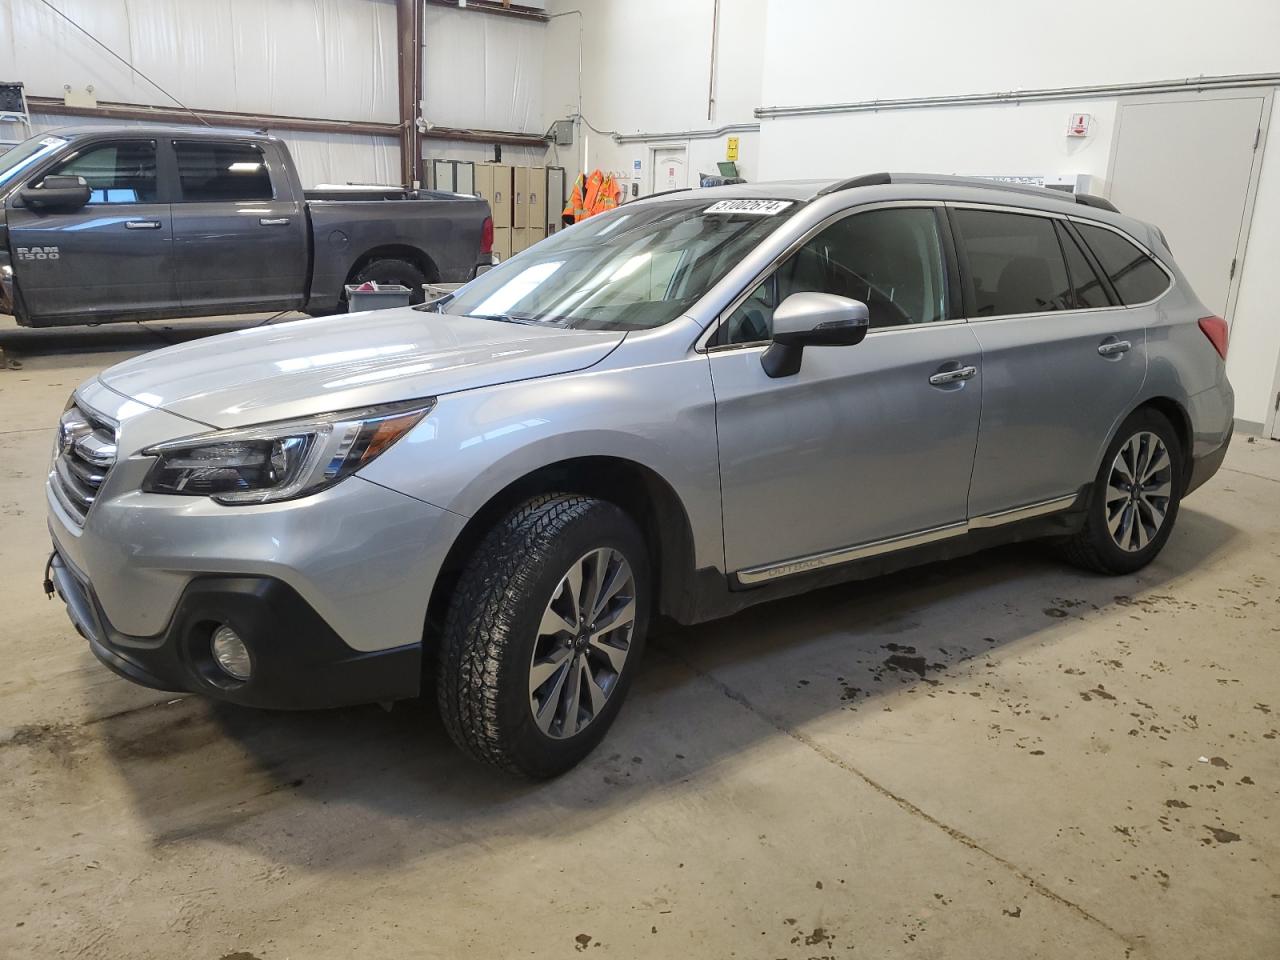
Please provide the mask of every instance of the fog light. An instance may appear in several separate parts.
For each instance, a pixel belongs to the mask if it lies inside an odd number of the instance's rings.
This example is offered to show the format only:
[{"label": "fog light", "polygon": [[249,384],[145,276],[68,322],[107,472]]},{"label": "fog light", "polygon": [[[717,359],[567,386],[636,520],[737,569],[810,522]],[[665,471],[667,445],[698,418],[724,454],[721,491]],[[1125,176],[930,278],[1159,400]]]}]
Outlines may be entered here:
[{"label": "fog light", "polygon": [[211,651],[216,662],[225,673],[236,680],[247,681],[251,674],[251,661],[248,649],[236,632],[226,624],[217,627],[211,638]]}]

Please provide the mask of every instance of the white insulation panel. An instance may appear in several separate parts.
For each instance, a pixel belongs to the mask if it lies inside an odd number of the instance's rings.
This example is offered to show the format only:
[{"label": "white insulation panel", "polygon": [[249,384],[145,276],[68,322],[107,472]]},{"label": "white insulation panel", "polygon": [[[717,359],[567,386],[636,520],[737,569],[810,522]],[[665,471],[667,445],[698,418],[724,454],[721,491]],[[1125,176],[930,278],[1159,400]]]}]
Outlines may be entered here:
[{"label": "white insulation panel", "polygon": [[[183,103],[199,108],[276,115],[389,122],[398,121],[395,0],[51,0],[61,11]],[[38,0],[0,0],[0,78],[22,80],[29,95],[63,97],[64,84],[79,92],[91,85],[99,101],[172,105],[171,100]]]},{"label": "white insulation panel", "polygon": [[426,5],[424,19],[423,92],[422,114],[427,121],[439,126],[535,133],[545,133],[542,102],[543,70],[546,25],[540,22]]}]

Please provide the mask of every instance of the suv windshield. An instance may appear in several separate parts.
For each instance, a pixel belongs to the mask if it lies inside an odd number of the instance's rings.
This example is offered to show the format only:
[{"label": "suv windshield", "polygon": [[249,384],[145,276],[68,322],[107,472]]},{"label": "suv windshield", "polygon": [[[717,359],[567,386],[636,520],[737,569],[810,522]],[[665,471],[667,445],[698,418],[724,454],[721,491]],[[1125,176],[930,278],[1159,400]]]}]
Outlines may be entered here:
[{"label": "suv windshield", "polygon": [[68,140],[55,136],[44,136],[26,140],[0,155],[0,188],[5,187],[26,170],[54,151],[67,144]]},{"label": "suv windshield", "polygon": [[770,200],[763,205],[772,212],[714,212],[716,207],[748,206],[738,201],[717,203],[705,198],[626,206],[609,213],[597,215],[570,230],[559,233],[475,279],[447,301],[427,306],[448,314],[476,316],[518,322],[536,322],[581,329],[636,330],[659,327],[681,315],[765,237],[777,228],[800,204]]}]

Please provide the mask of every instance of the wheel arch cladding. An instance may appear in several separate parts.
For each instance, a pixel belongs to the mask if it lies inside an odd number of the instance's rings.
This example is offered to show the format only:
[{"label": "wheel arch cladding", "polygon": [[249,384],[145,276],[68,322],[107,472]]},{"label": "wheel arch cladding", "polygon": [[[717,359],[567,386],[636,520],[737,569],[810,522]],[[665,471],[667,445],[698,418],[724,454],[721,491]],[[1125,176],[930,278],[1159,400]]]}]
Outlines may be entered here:
[{"label": "wheel arch cladding", "polygon": [[695,595],[693,587],[694,554],[692,530],[688,515],[675,490],[659,474],[642,464],[616,457],[585,456],[545,465],[519,478],[496,493],[470,519],[452,545],[438,575],[428,603],[425,639],[432,644],[440,637],[451,596],[461,570],[485,536],[501,518],[529,499],[547,493],[582,494],[615,504],[634,521],[645,539],[655,590],[654,611],[683,622],[694,607]]}]

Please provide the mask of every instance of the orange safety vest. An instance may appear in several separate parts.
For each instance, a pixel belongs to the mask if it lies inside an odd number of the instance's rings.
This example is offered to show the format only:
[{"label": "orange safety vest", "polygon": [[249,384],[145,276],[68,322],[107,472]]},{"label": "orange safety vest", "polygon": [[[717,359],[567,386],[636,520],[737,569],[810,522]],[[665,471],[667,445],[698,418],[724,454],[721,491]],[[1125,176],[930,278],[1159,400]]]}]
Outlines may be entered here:
[{"label": "orange safety vest", "polygon": [[604,179],[597,196],[596,208],[594,212],[602,212],[616,208],[620,198],[621,192],[613,176],[608,174]]},{"label": "orange safety vest", "polygon": [[584,180],[583,174],[579,174],[573,185],[570,197],[562,213],[562,218],[568,222],[574,223],[586,218],[588,214],[583,194]]},{"label": "orange safety vest", "polygon": [[613,209],[619,204],[621,193],[614,177],[605,175],[601,170],[597,169],[587,176],[579,175],[574,182],[570,197],[562,213],[562,218],[571,222],[578,222],[598,213]]}]

